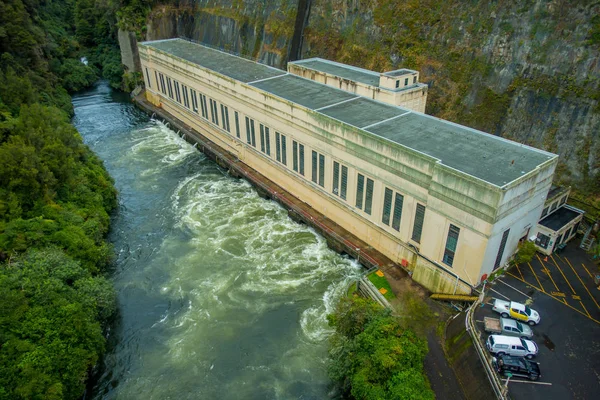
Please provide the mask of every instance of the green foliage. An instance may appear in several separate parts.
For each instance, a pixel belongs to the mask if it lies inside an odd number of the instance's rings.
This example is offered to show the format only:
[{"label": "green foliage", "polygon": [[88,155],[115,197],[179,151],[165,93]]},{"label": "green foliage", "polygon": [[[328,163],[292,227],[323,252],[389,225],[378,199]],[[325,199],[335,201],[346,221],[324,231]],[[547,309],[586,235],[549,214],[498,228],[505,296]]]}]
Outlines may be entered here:
[{"label": "green foliage", "polygon": [[105,278],[92,276],[88,270],[56,248],[51,248],[44,250],[30,250],[9,264],[0,265],[0,399],[78,399],[82,394],[89,369],[96,363],[104,347],[104,339],[99,321],[108,319],[114,312],[116,303],[114,290]]},{"label": "green foliage", "polygon": [[385,277],[385,276],[380,277],[374,272],[370,274],[369,274],[368,278],[378,290],[382,288],[386,289],[386,293],[383,295],[386,299],[391,300],[395,298],[395,296],[389,283]]},{"label": "green foliage", "polygon": [[330,378],[339,385],[344,395],[357,399],[435,399],[423,370],[423,362],[428,350],[426,341],[401,324],[400,320],[372,301],[356,297],[342,299],[334,313],[328,317],[330,325],[336,328],[336,333],[331,337],[328,371]]},{"label": "green foliage", "polygon": [[517,253],[514,255],[513,263],[518,265],[519,264],[526,263],[530,262],[533,258],[537,250],[535,244],[529,240],[525,240],[519,244]]},{"label": "green foliage", "polygon": [[62,85],[67,91],[72,92],[79,91],[92,85],[98,78],[96,71],[90,67],[75,59],[66,59],[60,67],[59,72],[59,76],[61,77]]},{"label": "green foliage", "polygon": [[589,37],[589,41],[588,39],[589,44],[598,46],[599,44],[600,46],[600,15],[596,15],[592,18],[591,23],[591,27]]}]

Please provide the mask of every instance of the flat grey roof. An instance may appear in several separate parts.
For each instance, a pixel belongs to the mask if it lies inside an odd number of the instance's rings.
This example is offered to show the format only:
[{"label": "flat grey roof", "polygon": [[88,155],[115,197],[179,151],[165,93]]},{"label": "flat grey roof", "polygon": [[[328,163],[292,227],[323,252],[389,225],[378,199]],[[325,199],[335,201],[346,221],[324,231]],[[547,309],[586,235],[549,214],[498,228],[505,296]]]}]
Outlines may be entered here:
[{"label": "flat grey roof", "polygon": [[563,206],[557,210],[553,213],[549,215],[539,222],[539,224],[548,228],[554,231],[558,231],[565,226],[582,214],[582,213],[569,207]]},{"label": "flat grey roof", "polygon": [[181,39],[169,39],[149,42],[144,42],[143,45],[160,50],[219,73],[226,76],[240,81],[245,83],[286,74],[286,72],[236,56]]},{"label": "flat grey roof", "polygon": [[392,77],[395,77],[407,74],[411,74],[416,73],[416,71],[407,69],[398,69],[400,70],[389,71],[384,73],[384,75]]},{"label": "flat grey roof", "polygon": [[277,78],[258,82],[251,84],[253,86],[282,98],[312,109],[317,109],[351,99],[358,97],[355,94],[343,91],[309,80],[293,75],[289,74]]},{"label": "flat grey roof", "polygon": [[[141,45],[155,48],[226,76],[249,84],[261,90],[343,122],[440,160],[442,164],[497,186],[502,187],[536,168],[556,155],[529,147],[466,127],[399,107],[383,103],[347,92],[264,65],[180,39],[152,42],[146,42]],[[334,65],[338,63],[324,63]]]},{"label": "flat grey roof", "polygon": [[379,87],[380,74],[375,72],[356,67],[317,58],[311,58],[313,59],[302,60],[291,62],[289,63],[311,69],[354,81],[360,82],[375,87]]}]

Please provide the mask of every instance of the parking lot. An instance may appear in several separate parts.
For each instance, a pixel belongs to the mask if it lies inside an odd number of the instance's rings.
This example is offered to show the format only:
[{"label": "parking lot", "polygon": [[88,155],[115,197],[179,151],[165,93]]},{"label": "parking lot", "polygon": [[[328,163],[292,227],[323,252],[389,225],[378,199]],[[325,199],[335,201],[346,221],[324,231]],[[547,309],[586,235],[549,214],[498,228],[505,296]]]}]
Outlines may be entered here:
[{"label": "parking lot", "polygon": [[534,341],[539,345],[539,354],[534,360],[540,363],[542,378],[537,382],[531,382],[522,378],[511,378],[509,385],[509,393],[514,400],[557,399],[583,399],[598,398],[600,393],[600,291],[594,283],[593,275],[598,271],[591,259],[577,247],[578,241],[572,241],[563,252],[546,257],[539,254],[535,256],[531,263],[512,268],[503,276],[496,279],[486,292],[486,304],[475,312],[475,318],[483,331],[483,320],[485,316],[499,317],[498,313],[493,312],[490,305],[496,298],[524,303],[540,313],[541,319],[540,324],[534,327]]}]

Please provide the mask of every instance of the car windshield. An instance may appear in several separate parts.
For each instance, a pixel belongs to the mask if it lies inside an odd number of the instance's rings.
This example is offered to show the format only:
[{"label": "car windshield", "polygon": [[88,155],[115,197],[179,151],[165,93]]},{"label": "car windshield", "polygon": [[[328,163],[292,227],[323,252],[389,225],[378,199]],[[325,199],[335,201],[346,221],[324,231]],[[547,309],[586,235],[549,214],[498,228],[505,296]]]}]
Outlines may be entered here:
[{"label": "car windshield", "polygon": [[522,346],[526,349],[528,349],[528,347],[524,339],[520,339]]},{"label": "car windshield", "polygon": [[493,336],[490,336],[489,339],[492,346],[493,346],[495,341],[494,340]]},{"label": "car windshield", "polygon": [[525,311],[528,316],[531,316],[531,312],[532,310],[527,306],[525,306]]},{"label": "car windshield", "polygon": [[522,333],[523,332],[523,328],[521,323],[517,322],[516,325],[518,331]]}]

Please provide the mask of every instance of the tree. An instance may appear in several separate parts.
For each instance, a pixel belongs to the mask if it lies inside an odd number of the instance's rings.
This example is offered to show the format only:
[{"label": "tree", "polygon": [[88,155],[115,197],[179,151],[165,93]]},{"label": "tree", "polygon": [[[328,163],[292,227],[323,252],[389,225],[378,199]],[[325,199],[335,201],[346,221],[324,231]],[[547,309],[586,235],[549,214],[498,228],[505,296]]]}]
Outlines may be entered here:
[{"label": "tree", "polygon": [[331,340],[328,370],[331,379],[339,385],[343,393],[357,399],[433,399],[434,395],[423,370],[423,360],[428,351],[426,341],[418,336],[411,330],[403,327],[399,319],[393,316],[375,302],[357,297],[352,299],[343,299],[329,319],[330,324],[337,329]]}]

